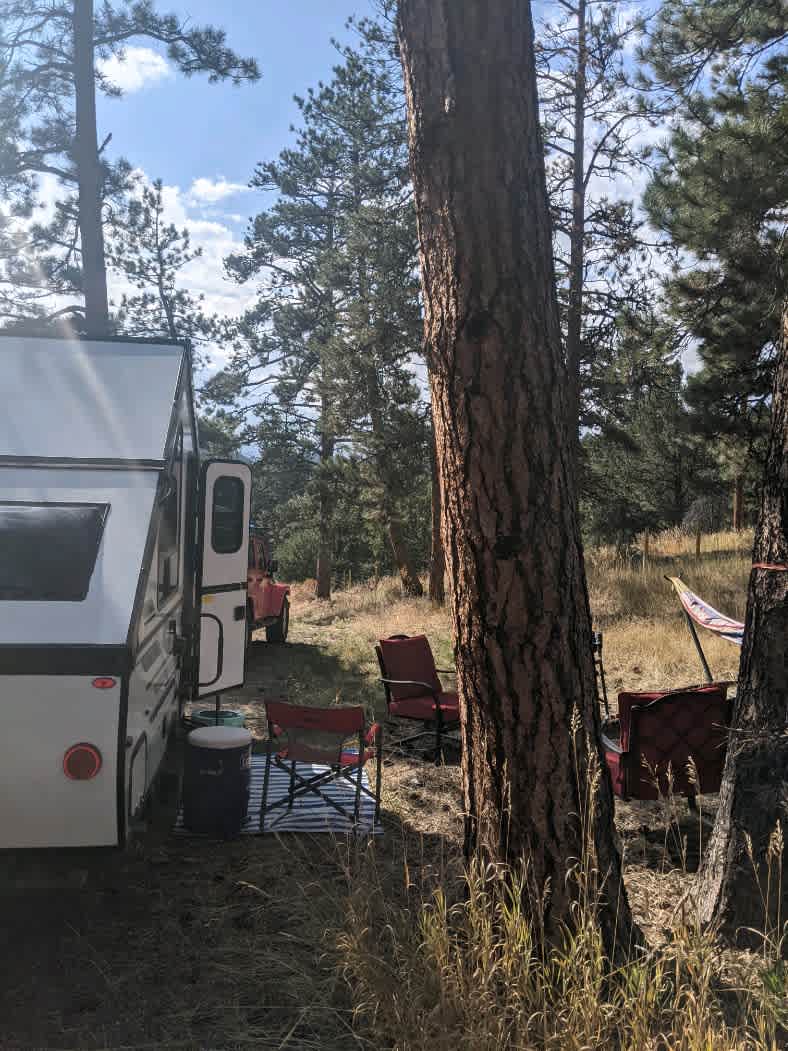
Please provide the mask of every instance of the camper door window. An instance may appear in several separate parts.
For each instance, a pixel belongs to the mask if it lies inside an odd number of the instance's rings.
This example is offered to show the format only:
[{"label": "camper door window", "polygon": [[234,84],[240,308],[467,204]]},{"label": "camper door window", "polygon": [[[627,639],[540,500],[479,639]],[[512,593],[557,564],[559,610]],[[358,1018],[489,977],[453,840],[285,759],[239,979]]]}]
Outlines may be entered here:
[{"label": "camper door window", "polygon": [[239,478],[230,476],[221,476],[214,482],[213,493],[211,543],[214,551],[218,554],[233,554],[241,549],[244,533],[244,501],[245,495],[243,482]]},{"label": "camper door window", "polygon": [[108,504],[0,502],[0,601],[41,601],[82,602],[87,597],[109,509]]}]

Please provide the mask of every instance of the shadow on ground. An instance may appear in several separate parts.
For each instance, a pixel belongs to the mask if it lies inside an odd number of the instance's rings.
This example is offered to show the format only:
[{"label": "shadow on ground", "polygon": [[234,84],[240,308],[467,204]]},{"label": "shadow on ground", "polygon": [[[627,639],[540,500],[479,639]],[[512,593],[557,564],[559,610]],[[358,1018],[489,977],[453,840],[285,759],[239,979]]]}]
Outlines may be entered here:
[{"label": "shadow on ground", "polygon": [[[445,780],[455,783],[458,769],[392,757],[385,760],[383,813],[385,834],[373,841],[315,835],[281,834],[220,843],[171,836],[177,805],[177,777],[167,777],[153,811],[153,821],[126,851],[9,853],[0,858],[0,908],[4,914],[0,939],[0,1045],[4,1051],[169,1049],[181,1051],[282,1048],[329,1051],[368,1046],[353,1029],[352,1005],[335,967],[336,934],[346,917],[346,903],[356,872],[370,873],[394,895],[404,886],[405,859],[410,880],[427,880],[456,862],[456,841],[438,832],[415,831],[412,817],[437,811],[448,828],[455,822],[456,802],[439,804],[435,794],[446,796]],[[327,648],[297,641],[279,647],[256,641],[250,652],[246,686],[224,702],[243,711],[257,739],[264,737],[264,699],[279,695],[303,703],[350,702],[358,684],[359,700],[374,706],[376,694],[366,675],[333,656]],[[395,780],[402,790],[392,795],[389,787]]]}]

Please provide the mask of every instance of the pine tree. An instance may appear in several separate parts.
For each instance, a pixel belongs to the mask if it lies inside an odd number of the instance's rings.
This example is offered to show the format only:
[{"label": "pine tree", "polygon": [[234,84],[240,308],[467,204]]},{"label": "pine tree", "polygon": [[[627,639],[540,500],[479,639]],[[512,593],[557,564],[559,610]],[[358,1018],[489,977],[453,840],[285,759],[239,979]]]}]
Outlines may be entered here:
[{"label": "pine tree", "polygon": [[[716,819],[700,873],[700,914],[705,922],[717,922],[729,936],[752,943],[757,930],[779,941],[788,904],[788,853],[782,848],[788,796],[788,740],[785,697],[786,693],[785,641],[788,634],[788,452],[788,309],[787,305],[773,391],[773,409],[761,507],[754,547],[738,687]],[[771,878],[774,889],[770,895],[763,893]]]},{"label": "pine tree", "polygon": [[646,150],[638,144],[637,131],[657,117],[657,106],[641,102],[629,81],[624,59],[626,47],[642,33],[642,20],[632,17],[630,8],[617,3],[591,3],[586,0],[565,0],[548,16],[542,16],[536,37],[537,74],[547,156],[547,174],[555,240],[554,248],[568,375],[567,406],[572,430],[579,440],[580,428],[588,426],[589,388],[599,386],[605,363],[616,351],[616,319],[623,309],[638,310],[648,301],[648,282],[643,271],[648,253],[632,201],[611,198],[604,189],[618,178],[636,173],[644,164]]},{"label": "pine tree", "polygon": [[166,220],[161,180],[150,184],[142,183],[126,202],[123,211],[114,217],[107,252],[108,265],[118,271],[132,287],[132,291],[124,292],[117,307],[116,322],[119,331],[134,336],[153,337],[159,335],[175,340],[188,340],[194,350],[219,336],[222,328],[219,318],[205,314],[202,296],[197,297],[185,287],[182,271],[202,256],[202,249],[192,247],[188,230],[180,230]]},{"label": "pine tree", "polygon": [[671,0],[662,6],[647,52],[658,77],[658,87],[680,103],[680,119],[667,144],[656,153],[659,163],[644,200],[651,220],[680,253],[675,273],[668,285],[668,309],[695,346],[702,368],[688,380],[687,396],[699,432],[716,441],[719,458],[733,485],[734,528],[743,525],[743,496],[747,476],[758,475],[765,451],[771,383],[777,350],[786,253],[783,233],[788,195],[785,98],[786,68],[780,45],[788,17],[767,6],[743,4],[736,0],[716,0],[678,5]]},{"label": "pine tree", "polygon": [[[701,346],[709,376],[733,397],[742,396],[746,405],[763,399],[766,376],[774,370],[771,430],[754,563],[783,566],[786,559],[786,483],[788,371],[788,330],[785,307],[783,228],[786,208],[785,113],[786,66],[784,45],[788,29],[788,13],[782,3],[751,4],[745,0],[665,0],[648,50],[659,82],[682,103],[684,123],[671,143],[680,164],[673,177],[670,152],[652,195],[651,208],[678,242],[699,257],[691,288],[677,288],[687,310],[700,300]],[[785,818],[786,719],[785,702],[786,573],[781,570],[754,568],[750,583],[741,667],[717,816],[699,875],[701,916],[731,935],[764,926],[763,903],[754,874],[763,877],[769,849],[768,837]],[[787,887],[785,851],[777,852],[782,869],[774,902],[785,916]],[[743,386],[732,392],[731,372]],[[766,926],[773,932],[774,916],[766,916]]]},{"label": "pine tree", "polygon": [[251,185],[279,194],[276,204],[256,217],[246,239],[245,253],[229,260],[229,268],[241,282],[261,277],[259,304],[242,322],[243,342],[230,368],[237,378],[236,399],[253,394],[255,385],[265,383],[271,397],[248,399],[247,411],[260,417],[273,402],[312,421],[319,464],[317,595],[329,597],[334,488],[339,456],[360,455],[406,591],[418,595],[421,586],[400,513],[404,494],[412,483],[414,458],[428,464],[423,418],[409,361],[420,349],[418,287],[414,277],[415,229],[409,195],[401,96],[393,79],[391,62],[378,57],[376,47],[364,44],[360,50],[346,49],[332,79],[298,100],[303,123],[294,148],[283,151],[277,162],[259,165]]},{"label": "pine tree", "polygon": [[311,430],[314,453],[319,462],[319,516],[316,560],[317,598],[328,599],[331,587],[332,520],[332,477],[339,422],[335,411],[331,348],[339,330],[333,272],[334,256],[342,232],[340,218],[344,156],[339,155],[326,135],[309,123],[309,99],[298,100],[306,126],[298,135],[295,147],[283,151],[277,161],[258,165],[250,186],[279,196],[276,204],[254,218],[245,238],[245,251],[227,259],[228,270],[240,283],[260,278],[258,303],[242,319],[239,330],[240,339],[228,371],[230,379],[229,397],[243,402],[245,416],[262,419],[276,406]]},{"label": "pine tree", "polygon": [[72,313],[83,314],[86,333],[99,336],[108,332],[109,318],[104,238],[108,202],[119,200],[128,189],[130,166],[122,161],[113,164],[105,153],[111,134],[99,142],[96,120],[96,88],[109,96],[121,94],[97,65],[97,59],[123,55],[123,48],[136,38],[162,43],[172,63],[186,75],[206,71],[211,81],[228,80],[238,83],[259,77],[254,60],[240,58],[226,46],[225,33],[212,27],[192,27],[174,15],[158,15],[151,0],[105,0],[94,10],[94,0],[75,0],[54,4],[44,0],[0,0],[0,127],[5,134],[0,145],[0,184],[26,197],[27,209],[39,175],[54,175],[65,192],[52,225],[35,230],[27,247],[28,266],[6,271],[10,283],[27,282],[28,295],[16,299],[17,305],[39,297],[41,290],[84,297],[84,308],[71,307]]},{"label": "pine tree", "polygon": [[677,363],[643,371],[637,354],[633,354],[630,371],[631,387],[620,403],[616,425],[583,437],[586,468],[582,495],[584,535],[594,544],[613,542],[623,548],[639,533],[682,526],[691,507],[701,496],[712,494],[719,485],[719,472],[702,439],[693,433],[692,420],[685,405],[681,366]]},{"label": "pine tree", "polygon": [[[399,19],[409,112],[411,159],[418,214],[421,264],[442,493],[462,722],[466,849],[496,863],[529,860],[529,875],[540,895],[549,886],[544,920],[550,932],[572,922],[572,867],[585,850],[593,852],[595,868],[604,873],[607,903],[598,916],[608,951],[627,945],[633,930],[613,834],[613,798],[608,778],[601,781],[595,822],[584,843],[579,820],[590,761],[602,764],[591,646],[591,626],[578,527],[564,386],[565,374],[553,274],[551,232],[540,130],[530,5],[519,0],[477,0],[436,6],[428,0],[402,0]],[[574,733],[573,710],[582,727],[582,743]]]}]

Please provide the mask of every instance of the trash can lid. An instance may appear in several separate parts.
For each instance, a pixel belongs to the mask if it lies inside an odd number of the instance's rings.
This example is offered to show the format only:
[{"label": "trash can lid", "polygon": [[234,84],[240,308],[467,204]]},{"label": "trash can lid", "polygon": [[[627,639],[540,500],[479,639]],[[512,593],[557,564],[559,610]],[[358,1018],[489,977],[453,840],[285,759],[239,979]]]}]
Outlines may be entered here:
[{"label": "trash can lid", "polygon": [[240,748],[249,746],[252,742],[252,734],[248,729],[228,726],[204,726],[190,732],[187,739],[190,745],[203,748],[220,750]]}]

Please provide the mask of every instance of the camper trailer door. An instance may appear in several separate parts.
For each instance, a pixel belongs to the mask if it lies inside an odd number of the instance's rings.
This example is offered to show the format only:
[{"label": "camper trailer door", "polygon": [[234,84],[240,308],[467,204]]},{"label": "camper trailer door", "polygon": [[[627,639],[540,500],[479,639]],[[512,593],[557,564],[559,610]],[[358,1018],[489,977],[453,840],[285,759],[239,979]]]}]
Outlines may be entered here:
[{"label": "camper trailer door", "polygon": [[235,462],[211,461],[203,467],[201,520],[200,641],[198,694],[201,698],[243,685],[246,642],[246,599],[251,492],[251,470],[247,465]]}]

